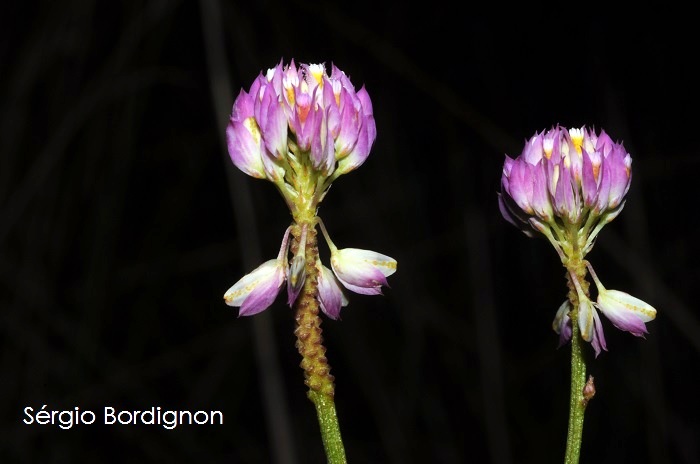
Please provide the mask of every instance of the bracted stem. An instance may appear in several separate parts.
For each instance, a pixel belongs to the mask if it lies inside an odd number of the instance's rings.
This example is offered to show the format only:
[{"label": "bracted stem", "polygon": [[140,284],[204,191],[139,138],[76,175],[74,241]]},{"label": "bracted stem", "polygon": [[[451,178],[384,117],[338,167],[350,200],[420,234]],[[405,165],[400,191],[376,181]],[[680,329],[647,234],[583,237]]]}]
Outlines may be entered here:
[{"label": "bracted stem", "polygon": [[589,293],[587,280],[585,280],[586,268],[582,258],[568,260],[566,274],[569,290],[568,296],[572,307],[570,314],[572,326],[571,349],[572,347],[571,370],[570,405],[565,464],[579,464],[585,410],[589,397],[583,393],[586,386],[586,365],[582,347],[583,345],[578,321],[579,303],[579,292],[588,297]]},{"label": "bracted stem", "polygon": [[304,371],[305,383],[309,388],[308,397],[315,405],[328,464],[346,464],[346,458],[334,403],[334,378],[330,373],[330,367],[325,356],[326,349],[323,345],[321,322],[319,315],[318,290],[318,272],[316,265],[318,258],[317,233],[313,219],[303,224],[296,223],[292,228],[292,251],[295,255],[298,249],[303,228],[306,226],[305,264],[306,268],[305,282],[295,304],[297,325],[295,331],[297,339],[296,346],[302,357],[301,366]]}]

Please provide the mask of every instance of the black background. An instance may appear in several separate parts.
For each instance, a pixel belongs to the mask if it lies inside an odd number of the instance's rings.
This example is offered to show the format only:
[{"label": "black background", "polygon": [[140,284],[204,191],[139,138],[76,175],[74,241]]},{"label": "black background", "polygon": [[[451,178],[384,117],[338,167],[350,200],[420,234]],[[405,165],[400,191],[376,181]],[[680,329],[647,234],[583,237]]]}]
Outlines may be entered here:
[{"label": "black background", "polygon": [[[246,319],[222,302],[223,292],[244,274],[275,255],[290,216],[272,184],[242,175],[230,162],[221,138],[234,97],[263,71],[281,61],[336,63],[358,87],[365,84],[373,102],[379,136],[365,165],[337,181],[319,210],[337,246],[372,249],[397,258],[399,266],[382,298],[351,294],[340,321],[324,320],[324,336],[337,388],[336,402],[349,463],[562,462],[568,415],[569,349],[558,347],[550,324],[566,293],[563,268],[546,240],[529,239],[501,218],[496,201],[504,155],[518,156],[527,137],[556,125],[603,128],[633,155],[633,178],[625,212],[603,230],[589,258],[607,287],[628,291],[658,308],[645,341],[618,331],[603,318],[609,351],[594,360],[590,346],[585,346],[598,391],[586,414],[582,463],[700,463],[697,372],[700,347],[697,196],[698,146],[697,42],[689,11],[639,10],[618,14],[579,3],[570,11],[529,6],[521,12],[497,5],[490,14],[455,10],[434,1],[409,8],[402,2],[351,3],[167,1],[85,2],[13,2],[3,6],[0,28],[0,335],[0,457],[3,462],[154,462],[319,463],[325,460],[313,406],[307,399],[293,333],[293,314],[281,296],[268,311]],[[24,406],[57,410],[79,408],[222,410],[224,426],[182,426],[170,432],[158,426],[77,426],[71,429],[22,424]]]}]

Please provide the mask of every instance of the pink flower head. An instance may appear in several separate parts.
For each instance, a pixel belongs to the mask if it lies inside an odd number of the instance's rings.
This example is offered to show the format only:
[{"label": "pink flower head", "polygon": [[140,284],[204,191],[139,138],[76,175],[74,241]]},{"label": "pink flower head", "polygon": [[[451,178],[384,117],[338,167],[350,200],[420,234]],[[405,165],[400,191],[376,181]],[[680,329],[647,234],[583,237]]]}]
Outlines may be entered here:
[{"label": "pink flower head", "polygon": [[585,127],[570,129],[557,126],[546,132],[537,133],[527,142],[521,155],[514,159],[506,156],[501,181],[501,191],[499,195],[499,207],[504,218],[520,228],[530,236],[536,231],[542,232],[541,228],[562,230],[571,225],[583,232],[579,236],[584,240],[579,245],[588,251],[600,228],[614,218],[624,206],[624,198],[630,186],[631,174],[631,157],[621,144],[614,143],[603,130],[598,136],[594,130]]},{"label": "pink flower head", "polygon": [[[235,102],[227,130],[227,143],[233,163],[246,174],[278,181],[284,177],[289,168],[290,161],[298,161],[299,156],[307,157],[314,168],[324,176],[329,176],[338,168],[340,172],[336,176],[350,171],[360,166],[368,156],[377,134],[370,97],[363,86],[357,93],[348,76],[333,64],[331,76],[326,73],[325,64],[301,64],[298,68],[293,60],[285,66],[282,61],[264,75],[260,74],[247,93],[242,90]],[[290,157],[288,139],[301,153],[292,153]]]}]

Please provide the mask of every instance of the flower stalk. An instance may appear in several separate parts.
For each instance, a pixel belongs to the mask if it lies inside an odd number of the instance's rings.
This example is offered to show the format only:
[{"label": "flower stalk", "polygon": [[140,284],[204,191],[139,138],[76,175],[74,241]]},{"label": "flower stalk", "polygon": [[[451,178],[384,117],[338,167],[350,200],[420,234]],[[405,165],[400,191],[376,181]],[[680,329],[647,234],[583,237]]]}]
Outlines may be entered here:
[{"label": "flower stalk", "polygon": [[[571,351],[571,376],[570,389],[569,418],[565,457],[565,464],[577,464],[579,460],[582,441],[583,427],[585,410],[589,400],[583,396],[586,385],[586,363],[582,347],[582,340],[578,324],[572,324]],[[566,276],[569,289],[568,298],[572,308],[569,314],[570,320],[577,320],[579,313],[579,293],[583,292],[585,296],[589,296],[585,278],[586,268],[580,258],[569,262]],[[585,290],[578,282],[584,282]]]},{"label": "flower stalk", "polygon": [[580,455],[582,440],[584,417],[585,410],[588,402],[583,393],[586,386],[586,364],[582,348],[582,343],[577,325],[574,325],[572,342],[571,347],[571,381],[569,411],[569,419],[565,457],[565,464],[578,464]]},{"label": "flower stalk", "polygon": [[[606,289],[585,257],[590,252],[601,229],[619,215],[625,204],[625,196],[630,188],[632,159],[621,143],[615,143],[603,130],[599,134],[585,127],[568,129],[557,126],[548,131],[535,134],[526,144],[520,156],[514,159],[506,156],[503,168],[499,206],[504,219],[519,228],[530,238],[540,233],[551,243],[567,272],[568,298],[559,308],[552,324],[554,330],[559,336],[559,347],[571,341],[571,381],[569,422],[565,458],[565,464],[579,463],[585,408],[596,392],[592,376],[586,382],[586,363],[582,342],[589,342],[598,357],[607,347],[599,311],[617,328],[642,338],[647,332],[645,324],[655,318],[656,310],[645,302],[621,291]],[[595,302],[591,301],[587,277],[589,270],[599,296]]]},{"label": "flower stalk", "polygon": [[[339,319],[341,308],[349,305],[341,286],[353,292],[368,295],[381,294],[381,286],[388,286],[387,277],[395,272],[397,264],[393,258],[372,251],[352,248],[338,249],[332,241],[317,212],[331,185],[339,177],[353,171],[365,162],[376,136],[376,131],[371,100],[364,86],[357,92],[346,74],[333,65],[330,77],[323,64],[303,64],[298,68],[293,61],[287,67],[280,63],[257,78],[247,92],[242,89],[234,103],[227,130],[227,143],[232,163],[247,175],[272,182],[283,197],[294,221],[284,234],[278,257],[266,262],[236,282],[224,295],[226,305],[240,307],[239,317],[257,314],[272,305],[286,280],[288,306],[295,308],[297,348],[302,358],[301,364],[309,397],[316,409],[326,456],[330,464],[346,463],[346,459],[334,402],[334,381],[323,344],[320,311],[333,320]],[[321,226],[326,242],[331,250],[331,271],[319,260],[317,225]]]},{"label": "flower stalk", "polygon": [[317,264],[318,256],[317,233],[313,225],[303,224],[292,226],[292,252],[297,255],[300,244],[305,240],[306,277],[303,286],[295,304],[295,314],[296,328],[294,332],[297,338],[296,346],[302,358],[300,366],[304,370],[305,383],[309,388],[308,397],[314,404],[316,409],[325,451],[329,463],[346,463],[346,458],[334,402],[335,387],[334,378],[330,373],[330,367],[325,355],[326,349],[323,344],[321,325],[322,321],[319,315],[318,288],[318,273]]}]

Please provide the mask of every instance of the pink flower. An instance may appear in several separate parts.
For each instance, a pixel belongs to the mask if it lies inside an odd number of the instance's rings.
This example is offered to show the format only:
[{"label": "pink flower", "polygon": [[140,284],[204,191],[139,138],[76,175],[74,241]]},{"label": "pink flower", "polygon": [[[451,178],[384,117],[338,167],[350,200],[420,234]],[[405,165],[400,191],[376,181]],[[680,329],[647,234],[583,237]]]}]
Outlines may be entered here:
[{"label": "pink flower", "polygon": [[381,294],[381,286],[388,286],[387,277],[396,272],[397,262],[392,258],[374,251],[351,248],[331,250],[331,263],[333,271],[341,283],[348,289],[356,293],[370,295]]},{"label": "pink flower", "polygon": [[247,316],[256,314],[266,309],[274,302],[287,275],[288,269],[287,255],[288,251],[288,240],[291,226],[285,232],[278,258],[267,261],[248,274],[243,277],[227,290],[224,296],[225,303],[230,306],[240,306],[239,316]]},{"label": "pink flower", "polygon": [[331,264],[334,274],[344,287],[358,294],[373,295],[381,294],[381,286],[388,286],[387,277],[396,272],[397,266],[397,261],[390,257],[373,251],[353,248],[338,249],[330,238],[324,225],[321,220],[320,226],[331,252]]},{"label": "pink flower", "polygon": [[320,305],[322,311],[332,319],[338,319],[340,313],[341,307],[347,306],[348,301],[341,289],[337,279],[331,270],[324,266],[318,260],[317,264],[318,276],[318,298]]},{"label": "pink flower", "polygon": [[262,72],[251,86],[249,92],[241,91],[234,104],[227,131],[228,148],[234,165],[250,176],[277,181],[283,178],[291,160],[287,140],[292,140],[302,153],[292,153],[295,158],[301,156],[308,157],[311,164],[321,175],[328,177],[338,168],[337,176],[355,170],[366,160],[376,136],[376,131],[371,100],[364,86],[357,93],[346,74],[333,64],[331,76],[326,75],[325,64],[302,64],[297,68],[293,60],[284,67],[282,61],[263,76]]},{"label": "pink flower", "polygon": [[559,125],[546,132],[537,133],[527,142],[521,155],[514,159],[507,156],[504,162],[499,199],[499,207],[504,218],[532,237],[533,232],[550,233],[555,237],[564,237],[568,231],[561,225],[562,221],[578,231],[579,246],[587,253],[592,248],[594,239],[602,227],[616,217],[624,206],[624,198],[630,186],[632,159],[621,144],[614,143],[603,130],[598,136],[594,130],[585,127],[568,129]]},{"label": "pink flower", "polygon": [[[611,321],[615,327],[638,337],[643,337],[647,332],[645,323],[654,319],[657,311],[647,303],[624,292],[613,290],[607,290],[600,281],[590,263],[586,262],[598,292],[597,302],[593,303],[584,294],[578,281],[574,280],[579,299],[578,322],[581,336],[584,340],[590,342],[594,349],[597,357],[602,350],[607,350],[602,324],[596,308]],[[559,309],[553,322],[553,330],[560,335],[560,346],[569,341],[572,335],[570,315],[571,305],[567,300]]]},{"label": "pink flower", "polygon": [[615,327],[621,330],[626,331],[638,337],[642,337],[647,333],[645,323],[653,320],[656,316],[656,309],[645,302],[624,292],[616,290],[607,290],[598,278],[595,272],[590,264],[588,264],[589,270],[597,288],[598,294],[596,305],[599,310],[610,320]]}]

